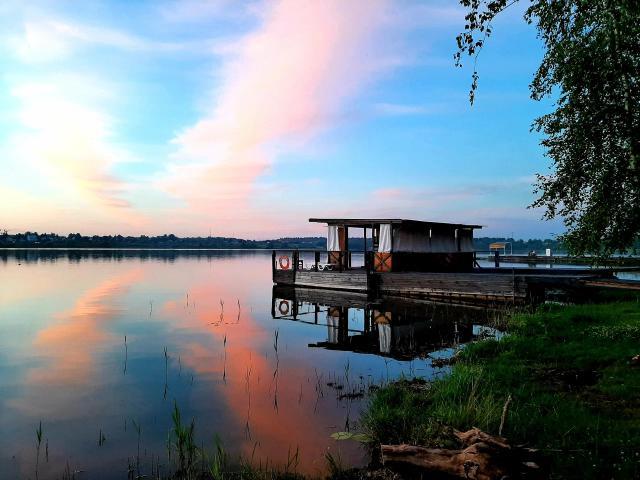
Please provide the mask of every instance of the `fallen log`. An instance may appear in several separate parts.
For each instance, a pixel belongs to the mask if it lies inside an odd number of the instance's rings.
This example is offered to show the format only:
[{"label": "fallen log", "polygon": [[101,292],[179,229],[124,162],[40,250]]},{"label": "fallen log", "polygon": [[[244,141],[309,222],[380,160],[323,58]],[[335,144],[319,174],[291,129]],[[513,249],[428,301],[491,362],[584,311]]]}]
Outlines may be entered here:
[{"label": "fallen log", "polygon": [[542,475],[535,475],[540,470],[537,463],[530,458],[534,450],[518,447],[511,447],[505,438],[488,434],[476,428],[464,432],[454,431],[455,436],[463,448],[455,449],[428,448],[419,446],[405,445],[381,445],[382,460],[385,465],[390,464],[410,465],[429,472],[445,474],[455,478],[474,480],[486,480],[501,479],[505,477],[514,478],[527,474],[527,478],[535,478]]}]

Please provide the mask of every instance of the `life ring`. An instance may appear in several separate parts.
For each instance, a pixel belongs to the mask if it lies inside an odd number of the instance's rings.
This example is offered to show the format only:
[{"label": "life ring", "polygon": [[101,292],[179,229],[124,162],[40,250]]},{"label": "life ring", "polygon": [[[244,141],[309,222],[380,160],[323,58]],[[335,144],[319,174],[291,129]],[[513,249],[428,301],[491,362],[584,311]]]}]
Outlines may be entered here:
[{"label": "life ring", "polygon": [[288,270],[290,267],[290,261],[288,256],[284,255],[283,255],[279,257],[279,265],[282,270]]},{"label": "life ring", "polygon": [[283,315],[288,315],[290,310],[289,304],[288,301],[284,300],[281,300],[278,306],[278,308],[279,312]]}]

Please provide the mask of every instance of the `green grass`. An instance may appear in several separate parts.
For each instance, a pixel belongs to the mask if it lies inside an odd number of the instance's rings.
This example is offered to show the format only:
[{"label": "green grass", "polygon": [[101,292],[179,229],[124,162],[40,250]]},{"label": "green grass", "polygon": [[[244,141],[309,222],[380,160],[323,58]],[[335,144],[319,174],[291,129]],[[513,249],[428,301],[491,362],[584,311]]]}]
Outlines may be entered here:
[{"label": "green grass", "polygon": [[382,388],[374,394],[363,420],[367,433],[378,443],[407,443],[446,447],[453,443],[450,428],[465,429],[475,426],[493,434],[498,434],[503,406],[508,396],[512,397],[502,434],[515,444],[524,444],[541,449],[549,459],[554,478],[640,478],[640,368],[629,365],[631,357],[640,353],[640,304],[634,301],[570,306],[542,306],[534,314],[514,314],[507,322],[508,335],[501,340],[485,340],[466,346],[449,376],[427,385],[414,382],[401,381]]},{"label": "green grass", "polygon": [[215,447],[212,453],[208,453],[204,448],[198,448],[195,441],[195,419],[187,424],[183,423],[181,411],[175,401],[172,414],[173,428],[169,435],[167,447],[169,451],[169,458],[174,457],[177,461],[172,473],[165,477],[156,476],[152,478],[168,480],[304,480],[303,476],[296,472],[299,455],[298,449],[293,452],[289,451],[287,464],[281,468],[267,465],[256,466],[242,457],[235,460],[230,459],[222,443],[218,437],[215,438]]}]

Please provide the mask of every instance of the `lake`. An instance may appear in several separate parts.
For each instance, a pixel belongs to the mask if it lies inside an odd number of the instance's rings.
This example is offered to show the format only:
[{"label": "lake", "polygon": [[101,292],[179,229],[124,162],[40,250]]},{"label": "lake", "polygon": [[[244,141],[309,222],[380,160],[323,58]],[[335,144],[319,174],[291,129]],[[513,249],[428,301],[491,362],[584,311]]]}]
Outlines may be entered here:
[{"label": "lake", "polygon": [[[326,470],[325,454],[339,455],[347,465],[363,465],[368,461],[364,450],[357,442],[333,440],[331,433],[355,429],[371,386],[406,374],[432,378],[446,373],[448,367],[433,367],[431,358],[447,357],[455,346],[486,332],[480,325],[497,313],[488,310],[461,308],[424,302],[380,305],[366,313],[355,299],[318,297],[318,292],[277,291],[271,281],[270,252],[203,251],[1,251],[0,261],[0,478],[35,478],[36,462],[40,478],[59,478],[67,468],[78,471],[77,478],[107,479],[126,478],[129,466],[138,462],[142,473],[150,474],[153,464],[167,470],[166,444],[176,404],[185,424],[194,419],[197,444],[212,450],[217,441],[234,457],[240,456],[255,464],[288,465],[299,472],[318,475]],[[38,455],[36,430],[42,425],[41,447]]]}]

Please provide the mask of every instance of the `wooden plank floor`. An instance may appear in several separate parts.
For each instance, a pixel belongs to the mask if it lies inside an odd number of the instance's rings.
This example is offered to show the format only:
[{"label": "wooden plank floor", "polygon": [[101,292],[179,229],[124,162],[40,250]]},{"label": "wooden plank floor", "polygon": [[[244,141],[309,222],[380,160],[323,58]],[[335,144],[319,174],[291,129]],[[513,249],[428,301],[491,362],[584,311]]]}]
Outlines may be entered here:
[{"label": "wooden plank floor", "polygon": [[526,297],[527,291],[526,283],[519,278],[511,274],[450,273],[385,273],[380,275],[380,292],[389,295],[449,298],[458,297],[462,298],[473,297],[489,300],[520,301]]},{"label": "wooden plank floor", "polygon": [[[450,300],[463,299],[475,299],[488,302],[495,301],[521,303],[529,297],[531,291],[550,288],[562,288],[569,289],[579,287],[586,281],[594,282],[607,280],[600,272],[583,270],[573,272],[567,269],[553,272],[541,270],[535,271],[531,269],[506,269],[498,271],[494,270],[488,272],[481,270],[466,273],[406,272],[381,273],[376,275],[375,282],[377,286],[375,293],[382,295],[418,298],[433,298]],[[351,292],[368,293],[367,273],[362,270],[350,270],[342,272],[317,272],[304,270],[295,272],[288,271],[284,273],[276,271],[274,275],[274,282],[283,285],[294,285],[298,287],[327,289]]]},{"label": "wooden plank floor", "polygon": [[367,277],[366,272],[362,271],[328,272],[298,271],[295,277],[295,286],[333,289],[366,292],[367,290]]}]

